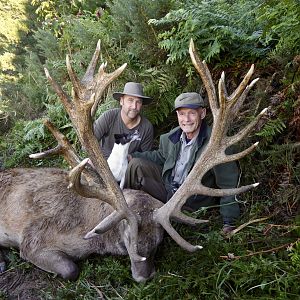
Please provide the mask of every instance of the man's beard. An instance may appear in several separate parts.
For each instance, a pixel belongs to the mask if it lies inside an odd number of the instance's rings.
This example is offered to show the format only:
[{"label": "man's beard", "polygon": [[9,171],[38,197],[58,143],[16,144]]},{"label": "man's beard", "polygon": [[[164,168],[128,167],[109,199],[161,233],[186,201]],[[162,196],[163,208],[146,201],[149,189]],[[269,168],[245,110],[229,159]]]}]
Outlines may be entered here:
[{"label": "man's beard", "polygon": [[139,111],[135,110],[130,110],[127,112],[127,116],[133,118],[137,117],[139,113]]}]

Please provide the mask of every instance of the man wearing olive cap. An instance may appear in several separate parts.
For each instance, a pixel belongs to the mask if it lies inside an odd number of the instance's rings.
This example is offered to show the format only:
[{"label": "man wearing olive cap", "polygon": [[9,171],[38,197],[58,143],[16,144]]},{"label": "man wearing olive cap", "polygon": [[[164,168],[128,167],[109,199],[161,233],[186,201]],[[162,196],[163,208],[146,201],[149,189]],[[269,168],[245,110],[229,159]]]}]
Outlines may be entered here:
[{"label": "man wearing olive cap", "polygon": [[[131,154],[124,187],[143,190],[163,202],[168,201],[178,188],[184,181],[202,152],[209,140],[211,133],[211,129],[204,120],[206,114],[206,110],[204,102],[202,98],[198,93],[191,92],[179,95],[175,100],[174,106],[177,114],[179,126],[173,129],[169,133],[163,134],[160,138],[160,142],[158,150],[135,153]],[[193,211],[205,206],[212,206],[216,204],[216,200],[220,200],[220,212],[223,218],[224,225],[223,232],[228,233],[234,228],[233,225],[240,213],[238,204],[234,196],[223,197],[220,199],[214,199],[210,197],[201,195],[194,195],[187,199],[185,208]],[[234,188],[238,185],[240,173],[237,162],[229,162],[229,163],[218,165],[206,173],[202,181],[205,186],[223,188]]]},{"label": "man wearing olive cap", "polygon": [[107,159],[111,153],[115,142],[114,134],[132,134],[137,131],[138,131],[140,139],[130,144],[129,153],[150,150],[152,149],[153,139],[153,127],[149,120],[140,114],[142,106],[151,103],[152,99],[149,97],[144,95],[142,85],[139,83],[131,82],[127,82],[124,87],[123,92],[117,92],[113,93],[113,97],[120,102],[120,108],[112,109],[105,112],[94,122],[94,133],[99,143],[105,158]]}]

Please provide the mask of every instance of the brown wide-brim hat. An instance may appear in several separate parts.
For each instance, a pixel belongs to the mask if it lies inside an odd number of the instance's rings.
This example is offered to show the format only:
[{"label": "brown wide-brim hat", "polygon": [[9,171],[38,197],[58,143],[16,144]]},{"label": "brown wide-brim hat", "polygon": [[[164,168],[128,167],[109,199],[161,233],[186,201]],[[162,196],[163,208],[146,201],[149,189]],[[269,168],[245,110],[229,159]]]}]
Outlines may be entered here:
[{"label": "brown wide-brim hat", "polygon": [[143,105],[146,104],[146,105],[151,103],[152,102],[152,98],[144,95],[143,91],[143,87],[142,84],[133,82],[127,82],[124,87],[124,88],[123,92],[117,92],[113,93],[113,98],[119,101],[122,96],[127,95],[138,97],[142,99]]}]

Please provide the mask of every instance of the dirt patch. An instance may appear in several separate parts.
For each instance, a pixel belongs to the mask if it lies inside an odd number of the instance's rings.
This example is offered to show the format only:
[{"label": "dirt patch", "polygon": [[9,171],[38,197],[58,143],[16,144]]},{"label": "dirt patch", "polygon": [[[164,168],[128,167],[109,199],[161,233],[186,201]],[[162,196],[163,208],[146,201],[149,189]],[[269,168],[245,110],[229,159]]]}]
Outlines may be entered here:
[{"label": "dirt patch", "polygon": [[[46,299],[43,292],[46,290],[50,290],[54,287],[55,283],[55,278],[52,278],[52,275],[44,271],[39,269],[28,263],[21,264],[21,267],[11,267],[9,262],[6,258],[8,265],[8,269],[4,272],[0,274],[0,299],[11,300],[37,300]],[[5,259],[9,252],[5,251]]]},{"label": "dirt patch", "polygon": [[42,299],[42,291],[49,288],[50,283],[47,277],[44,272],[34,268],[28,270],[9,270],[0,275],[0,289],[1,293],[0,295],[0,299],[15,300],[13,299],[32,300],[38,300]]}]

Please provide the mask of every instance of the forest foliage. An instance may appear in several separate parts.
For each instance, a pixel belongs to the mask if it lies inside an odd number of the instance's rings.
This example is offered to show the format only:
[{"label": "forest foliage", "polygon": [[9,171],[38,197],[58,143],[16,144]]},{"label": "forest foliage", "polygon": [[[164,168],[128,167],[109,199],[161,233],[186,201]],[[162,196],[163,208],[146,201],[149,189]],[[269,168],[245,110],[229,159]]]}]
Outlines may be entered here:
[{"label": "forest foliage", "polygon": [[[235,126],[240,127],[265,107],[270,107],[268,117],[256,129],[246,143],[261,141],[257,151],[242,160],[243,183],[261,182],[260,187],[241,196],[242,216],[241,223],[264,216],[270,217],[269,221],[246,230],[230,242],[222,240],[215,231],[217,222],[212,212],[213,223],[209,233],[192,233],[192,238],[205,239],[209,250],[205,253],[213,262],[213,270],[208,271],[211,266],[207,261],[202,263],[203,272],[197,280],[193,276],[197,270],[188,273],[183,261],[173,258],[185,255],[177,249],[171,258],[177,263],[178,276],[168,276],[168,267],[159,259],[161,275],[150,284],[140,287],[127,283],[125,299],[132,299],[139,293],[138,299],[153,299],[150,294],[163,295],[164,291],[155,291],[155,285],[164,282],[166,286],[181,286],[176,299],[193,299],[201,291],[210,299],[258,299],[264,295],[275,296],[279,299],[292,299],[300,290],[294,283],[299,276],[299,194],[300,166],[299,159],[300,125],[300,8],[299,0],[229,0],[184,0],[129,0],[125,1],[75,0],[71,1],[51,0],[5,0],[0,10],[1,16],[11,19],[18,19],[20,25],[7,21],[8,26],[1,26],[0,115],[0,165],[4,168],[18,166],[63,165],[60,158],[42,161],[29,160],[28,155],[55,146],[55,140],[44,127],[42,119],[47,116],[76,146],[78,142],[69,120],[44,75],[44,66],[70,92],[70,82],[66,71],[65,56],[70,53],[75,70],[80,74],[85,70],[95,48],[97,41],[101,39],[101,61],[108,61],[108,71],[114,70],[125,62],[129,64],[119,80],[112,84],[98,110],[97,115],[118,104],[112,99],[112,91],[121,90],[126,81],[141,81],[145,87],[145,93],[155,98],[152,104],[144,108],[144,113],[154,124],[157,137],[177,124],[172,110],[175,97],[182,92],[198,91],[206,98],[205,91],[189,57],[188,50],[189,40],[193,38],[200,55],[207,61],[216,85],[222,71],[226,74],[228,90],[232,92],[253,62],[256,68],[255,76],[261,78],[247,99],[244,110],[239,116]],[[264,256],[260,254],[250,260],[218,261],[213,259],[222,252],[228,253],[232,244],[245,256],[249,246],[253,253],[279,244],[292,244],[288,251],[283,248]],[[167,255],[172,242],[168,240],[161,250],[161,255]],[[203,258],[202,254],[185,260],[193,265]],[[88,277],[93,278],[88,261],[84,266]],[[210,278],[211,284],[203,281],[204,274]],[[15,14],[16,18],[11,18],[11,13]],[[119,294],[123,288],[117,287]]]}]

